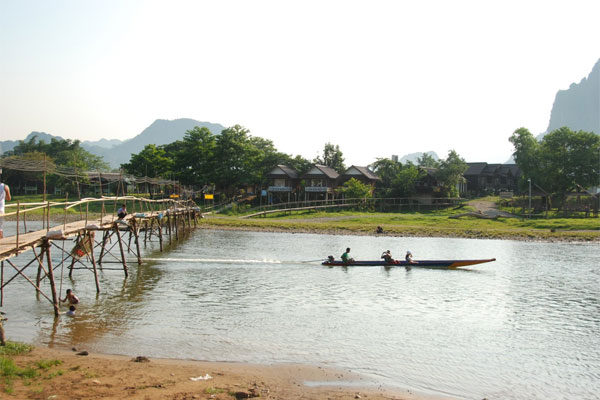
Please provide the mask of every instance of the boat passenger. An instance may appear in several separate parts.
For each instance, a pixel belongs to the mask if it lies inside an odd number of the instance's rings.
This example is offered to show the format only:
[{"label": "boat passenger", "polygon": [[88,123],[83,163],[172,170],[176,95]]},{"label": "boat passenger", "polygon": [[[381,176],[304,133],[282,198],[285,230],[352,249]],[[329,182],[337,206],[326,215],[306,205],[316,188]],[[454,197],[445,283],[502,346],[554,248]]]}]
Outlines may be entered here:
[{"label": "boat passenger", "polygon": [[346,264],[353,262],[354,262],[354,259],[352,258],[350,258],[349,254],[351,249],[349,248],[347,248],[346,251],[341,256],[342,261]]},{"label": "boat passenger", "polygon": [[394,261],[391,254],[390,250],[386,250],[388,251],[383,252],[381,258],[385,260],[386,263],[393,263]]},{"label": "boat passenger", "polygon": [[413,264],[417,263],[417,262],[412,260],[412,253],[409,251],[407,251],[405,258],[406,262]]}]

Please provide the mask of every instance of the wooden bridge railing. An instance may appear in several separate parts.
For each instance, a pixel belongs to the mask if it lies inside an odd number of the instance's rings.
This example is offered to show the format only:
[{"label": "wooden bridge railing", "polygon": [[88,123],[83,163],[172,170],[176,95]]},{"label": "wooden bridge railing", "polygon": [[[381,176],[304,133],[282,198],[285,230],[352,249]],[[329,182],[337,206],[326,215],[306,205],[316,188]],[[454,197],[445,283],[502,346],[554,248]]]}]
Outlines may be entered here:
[{"label": "wooden bridge railing", "polygon": [[[78,206],[85,206],[85,218],[80,207],[80,217],[79,221],[85,221],[84,227],[90,221],[99,220],[100,222],[104,221],[106,216],[112,214],[111,222],[115,220],[118,207],[123,203],[127,204],[129,202],[133,207],[127,212],[134,215],[138,213],[167,211],[165,210],[183,207],[197,206],[192,200],[160,199],[150,199],[131,196],[104,196],[100,198],[86,198],[72,202],[66,201],[62,202],[58,201],[34,202],[21,203],[20,201],[9,203],[5,205],[5,213],[0,215],[0,217],[16,216],[15,248],[19,248],[20,224],[22,220],[24,231],[27,234],[27,215],[42,209],[43,213],[42,221],[43,225],[42,229],[50,230],[50,213],[51,208],[60,208],[63,212],[63,227],[67,222],[68,210]],[[100,212],[94,212],[94,216],[100,215],[100,218],[90,218],[89,204],[101,202]],[[113,207],[112,213],[106,211],[106,202],[110,202]],[[157,207],[157,205],[167,205],[162,207]],[[13,208],[17,209],[14,211],[8,211]],[[61,215],[57,212],[56,216]]]}]

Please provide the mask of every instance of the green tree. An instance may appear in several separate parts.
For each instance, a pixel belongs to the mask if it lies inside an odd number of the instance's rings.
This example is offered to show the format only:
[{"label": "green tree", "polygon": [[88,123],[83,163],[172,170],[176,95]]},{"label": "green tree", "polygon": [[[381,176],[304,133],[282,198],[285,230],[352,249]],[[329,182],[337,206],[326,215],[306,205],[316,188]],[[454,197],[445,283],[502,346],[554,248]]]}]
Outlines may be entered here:
[{"label": "green tree", "polygon": [[[17,146],[6,155],[24,160],[36,160],[41,166],[45,161],[47,167],[46,182],[46,188],[58,188],[75,195],[79,194],[77,182],[81,183],[87,180],[82,176],[85,171],[105,171],[109,169],[108,164],[100,157],[92,154],[81,147],[79,140],[66,140],[54,138],[48,143],[38,140],[37,135],[26,141],[21,140]],[[22,182],[41,182],[44,178],[44,172],[28,172],[13,170],[7,176],[7,182],[15,187],[20,187]],[[55,170],[50,169],[51,165],[57,166]]]},{"label": "green tree", "polygon": [[312,162],[309,160],[299,155],[297,155],[294,157],[288,155],[284,155],[284,157],[281,163],[295,169],[301,175],[309,171],[312,166]]},{"label": "green tree", "polygon": [[433,156],[428,153],[423,153],[422,157],[418,158],[417,162],[418,166],[425,167],[434,168],[438,168],[439,166],[439,162],[433,158]]},{"label": "green tree", "polygon": [[394,182],[395,194],[396,197],[412,197],[416,192],[417,182],[427,174],[421,169],[411,163],[406,164],[408,165],[404,165],[402,169],[397,176]]},{"label": "green tree", "polygon": [[513,159],[514,157],[516,163],[522,171],[520,186],[524,188],[527,179],[532,179],[541,184],[542,169],[541,160],[542,152],[540,144],[526,128],[522,127],[514,131],[509,140],[514,145]]},{"label": "green tree", "polygon": [[335,170],[340,174],[345,172],[346,168],[344,164],[344,159],[343,154],[338,145],[334,145],[328,142],[324,146],[323,152],[322,156],[317,156],[313,161],[314,163],[324,165],[329,167]]},{"label": "green tree", "polygon": [[365,184],[354,178],[352,178],[345,182],[341,187],[337,189],[337,193],[342,195],[348,198],[372,198],[371,186]]},{"label": "green tree", "polygon": [[588,187],[598,184],[600,153],[600,136],[584,131],[575,132],[566,127],[562,127],[544,136],[540,144],[542,176],[541,172],[537,178],[543,183],[543,187],[552,192],[558,193],[563,199],[568,192],[574,190],[577,186]]},{"label": "green tree", "polygon": [[170,178],[171,172],[172,172],[173,160],[167,153],[164,146],[157,146],[154,144],[150,144],[145,146],[143,150],[137,154],[132,154],[131,158],[129,163],[123,164],[122,163],[121,168],[130,174],[137,176],[159,177]]},{"label": "green tree", "polygon": [[396,181],[400,172],[402,169],[402,163],[386,158],[378,158],[373,167],[374,171],[381,179],[376,188],[379,196],[384,197],[394,197]]},{"label": "green tree", "polygon": [[167,154],[171,154],[174,159],[173,166],[176,176],[183,184],[190,185],[202,185],[214,182],[215,157],[216,139],[207,127],[196,127],[191,130],[187,131],[183,139],[176,148],[167,149]]},{"label": "green tree", "polygon": [[43,159],[43,154],[56,165],[60,166],[76,168],[79,170],[99,170],[104,171],[109,169],[108,164],[100,157],[92,154],[81,147],[79,139],[74,141],[67,139],[67,140],[52,138],[50,144],[39,140],[34,136],[27,141],[20,140],[19,143],[11,152],[7,152],[7,155],[21,156],[31,153],[38,153],[42,154],[41,158]]},{"label": "green tree", "polygon": [[522,172],[521,188],[525,189],[528,179],[548,192],[555,193],[564,198],[568,192],[579,186],[586,187],[597,185],[599,173],[600,136],[590,132],[580,131],[576,133],[567,127],[563,127],[546,134],[539,143],[526,128],[518,128],[509,139],[515,149],[513,155],[517,164]]},{"label": "green tree", "polygon": [[258,149],[252,143],[250,139],[249,130],[239,125],[236,125],[223,130],[217,138],[215,152],[215,183],[221,188],[225,190],[228,195],[233,195],[236,188],[244,184],[250,184],[254,181],[250,167],[255,162],[258,156]]},{"label": "green tree", "polygon": [[403,164],[394,160],[379,158],[374,165],[374,170],[381,179],[381,181],[377,186],[378,195],[382,197],[411,197],[416,191],[416,187],[418,180],[424,176],[425,172],[415,166],[411,163]]},{"label": "green tree", "polygon": [[468,166],[464,159],[461,158],[455,150],[449,150],[448,157],[444,160],[440,161],[440,165],[436,175],[437,180],[441,185],[444,191],[448,196],[453,197],[458,196],[458,191],[457,186],[459,182],[464,179],[463,174],[468,168]]}]

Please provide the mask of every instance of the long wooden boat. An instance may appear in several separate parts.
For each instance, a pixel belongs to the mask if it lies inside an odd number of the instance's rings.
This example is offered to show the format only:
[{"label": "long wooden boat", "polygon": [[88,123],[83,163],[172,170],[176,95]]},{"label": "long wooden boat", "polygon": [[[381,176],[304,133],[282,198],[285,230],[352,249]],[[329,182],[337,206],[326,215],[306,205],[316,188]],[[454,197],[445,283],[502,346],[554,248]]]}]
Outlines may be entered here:
[{"label": "long wooden boat", "polygon": [[493,258],[491,259],[463,260],[414,260],[410,262],[402,260],[396,260],[389,262],[383,260],[377,261],[355,261],[347,263],[340,260],[332,260],[334,261],[327,260],[321,263],[325,266],[385,266],[389,267],[396,266],[421,267],[428,268],[452,269],[495,261],[497,259]]}]

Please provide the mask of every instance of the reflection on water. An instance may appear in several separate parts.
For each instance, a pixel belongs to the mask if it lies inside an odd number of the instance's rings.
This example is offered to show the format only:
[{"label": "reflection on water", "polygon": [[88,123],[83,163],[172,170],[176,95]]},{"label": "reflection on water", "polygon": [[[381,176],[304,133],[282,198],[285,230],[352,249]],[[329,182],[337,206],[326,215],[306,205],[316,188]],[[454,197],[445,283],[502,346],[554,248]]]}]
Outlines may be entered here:
[{"label": "reflection on water", "polygon": [[[551,244],[488,240],[366,237],[214,231],[195,231],[188,240],[172,246],[166,253],[157,252],[154,244],[145,250],[143,266],[130,262],[130,276],[125,280],[121,271],[107,270],[100,273],[101,294],[96,295],[92,273],[77,270],[72,282],[64,278],[62,291],[71,286],[81,299],[77,317],[53,319],[51,307],[45,299],[35,300],[32,287],[18,281],[7,287],[4,310],[9,313],[8,335],[14,339],[121,354],[265,363],[296,362],[341,367],[364,373],[383,383],[470,398],[596,398],[600,390],[600,275],[598,268],[598,245],[580,244]],[[355,259],[374,259],[388,247],[397,256],[410,249],[417,259],[497,258],[496,262],[454,271],[413,268],[322,267],[318,262],[305,262],[330,255],[337,257],[349,246]]]}]

